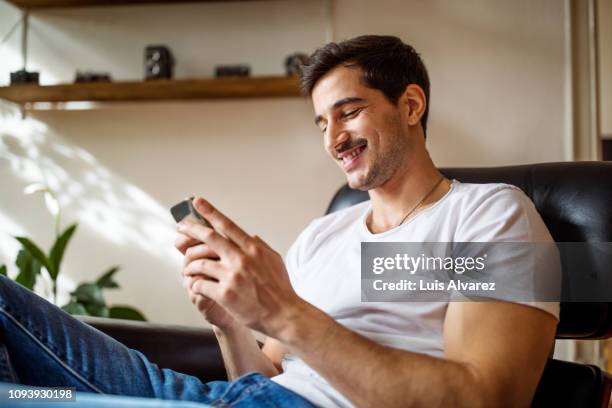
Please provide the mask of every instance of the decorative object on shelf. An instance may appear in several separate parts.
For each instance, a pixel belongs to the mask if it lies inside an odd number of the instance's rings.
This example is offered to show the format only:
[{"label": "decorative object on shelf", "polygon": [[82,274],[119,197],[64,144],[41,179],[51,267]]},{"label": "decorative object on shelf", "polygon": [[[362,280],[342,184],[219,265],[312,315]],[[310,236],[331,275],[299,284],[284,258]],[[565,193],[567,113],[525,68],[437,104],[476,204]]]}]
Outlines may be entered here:
[{"label": "decorative object on shelf", "polygon": [[308,56],[303,53],[296,52],[286,57],[284,65],[285,67],[285,71],[288,76],[297,76],[301,75],[302,67],[308,60]]},{"label": "decorative object on shelf", "polygon": [[219,65],[215,66],[215,77],[219,78],[224,77],[246,77],[250,76],[250,66],[245,64],[238,64],[234,65]]},{"label": "decorative object on shelf", "polygon": [[[65,250],[77,227],[76,223],[71,225],[62,232],[60,223],[61,211],[59,203],[53,191],[43,184],[31,184],[24,189],[24,194],[43,193],[47,208],[54,217],[55,221],[55,241],[48,255],[29,238],[20,236],[14,237],[21,245],[15,263],[19,272],[14,280],[28,289],[33,290],[38,278],[43,278],[47,292],[47,297],[51,298],[53,303],[57,303],[57,284],[61,265]],[[147,321],[140,311],[129,306],[119,305],[108,306],[102,294],[102,289],[112,289],[119,288],[118,284],[113,278],[114,274],[119,270],[119,266],[113,266],[105,272],[94,282],[85,282],[78,285],[76,289],[70,293],[70,301],[61,308],[70,314]],[[0,275],[8,276],[7,265],[0,265]]]},{"label": "decorative object on shelf", "polygon": [[145,52],[144,64],[145,72],[145,79],[149,80],[156,79],[171,79],[173,76],[174,59],[170,50],[166,45],[151,45],[146,47]]},{"label": "decorative object on shelf", "polygon": [[39,72],[31,72],[23,69],[10,73],[10,85],[31,84],[39,84]]},{"label": "decorative object on shelf", "polygon": [[75,83],[96,82],[110,82],[112,81],[110,73],[90,71],[77,71],[75,77]]}]

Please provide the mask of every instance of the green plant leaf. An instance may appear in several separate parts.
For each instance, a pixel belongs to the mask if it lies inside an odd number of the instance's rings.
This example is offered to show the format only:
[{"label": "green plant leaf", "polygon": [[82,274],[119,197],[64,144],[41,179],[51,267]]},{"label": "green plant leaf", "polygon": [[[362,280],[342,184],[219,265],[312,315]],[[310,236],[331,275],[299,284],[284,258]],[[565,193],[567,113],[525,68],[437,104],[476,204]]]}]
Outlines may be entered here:
[{"label": "green plant leaf", "polygon": [[83,304],[86,308],[92,306],[105,306],[106,304],[102,294],[101,288],[94,283],[83,283],[77,287],[75,291],[70,294],[79,302]]},{"label": "green plant leaf", "polygon": [[29,239],[25,237],[15,237],[22,245],[41,265],[45,267],[51,276],[57,277],[57,272],[56,274],[53,264],[49,260],[41,249],[33,242]]},{"label": "green plant leaf", "polygon": [[112,306],[109,310],[110,318],[122,319],[143,321],[147,321],[144,315],[139,311],[131,307],[127,306]]},{"label": "green plant leaf", "polygon": [[72,301],[62,307],[62,310],[72,315],[89,315],[86,309],[81,303],[73,301]]},{"label": "green plant leaf", "polygon": [[49,270],[52,280],[56,280],[59,273],[60,267],[66,247],[77,227],[76,223],[70,226],[58,237],[53,246],[50,252],[49,261],[53,267],[53,272]]},{"label": "green plant leaf", "polygon": [[19,252],[15,263],[19,270],[19,273],[15,279],[16,282],[29,289],[33,290],[38,274],[40,274],[41,264],[32,256],[31,252],[26,249],[21,249]]},{"label": "green plant leaf", "polygon": [[101,305],[87,304],[89,305],[85,305],[85,307],[87,311],[91,316],[100,317],[109,317],[109,310],[105,305]]},{"label": "green plant leaf", "polygon": [[97,279],[96,284],[101,288],[109,288],[107,289],[115,288],[119,288],[118,283],[113,279],[113,275],[120,269],[120,266],[113,266],[107,271]]},{"label": "green plant leaf", "polygon": [[3,275],[8,277],[7,269],[6,265],[2,264],[4,265],[0,266],[0,275]]}]

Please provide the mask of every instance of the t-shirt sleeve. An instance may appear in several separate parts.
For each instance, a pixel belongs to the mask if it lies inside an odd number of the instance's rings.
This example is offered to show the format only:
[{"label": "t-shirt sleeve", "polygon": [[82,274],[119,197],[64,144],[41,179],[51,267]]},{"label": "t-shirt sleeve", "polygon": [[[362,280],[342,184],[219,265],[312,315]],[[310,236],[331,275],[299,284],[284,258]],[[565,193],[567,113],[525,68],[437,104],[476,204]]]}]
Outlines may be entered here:
[{"label": "t-shirt sleeve", "polygon": [[492,190],[465,210],[466,215],[460,222],[455,241],[477,246],[489,247],[489,256],[487,266],[492,277],[498,281],[496,291],[488,297],[497,298],[496,293],[500,299],[522,304],[544,310],[559,319],[560,265],[558,252],[554,241],[531,200],[517,187],[503,184]]}]

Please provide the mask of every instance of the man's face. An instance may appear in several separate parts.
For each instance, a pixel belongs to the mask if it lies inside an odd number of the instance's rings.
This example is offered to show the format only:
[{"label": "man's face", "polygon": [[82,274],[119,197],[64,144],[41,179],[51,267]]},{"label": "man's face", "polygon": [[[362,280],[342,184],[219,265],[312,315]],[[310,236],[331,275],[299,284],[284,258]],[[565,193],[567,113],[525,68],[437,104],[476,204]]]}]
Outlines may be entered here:
[{"label": "man's face", "polygon": [[409,145],[409,136],[402,111],[388,100],[381,91],[367,87],[361,81],[361,69],[339,66],[330,71],[318,81],[312,92],[312,98],[316,117],[315,121],[324,135],[324,145],[327,152],[345,173],[350,187],[355,189],[368,190],[381,186],[397,172],[407,158]]}]

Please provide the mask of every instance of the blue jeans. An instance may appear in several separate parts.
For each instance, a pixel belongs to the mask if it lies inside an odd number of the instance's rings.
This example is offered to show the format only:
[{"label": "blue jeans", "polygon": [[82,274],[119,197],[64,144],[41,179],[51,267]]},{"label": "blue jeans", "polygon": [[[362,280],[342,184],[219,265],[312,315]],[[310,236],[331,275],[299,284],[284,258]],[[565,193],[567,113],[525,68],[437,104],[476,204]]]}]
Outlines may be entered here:
[{"label": "blue jeans", "polygon": [[[123,405],[121,396],[138,397],[130,399],[129,406],[148,406],[142,398],[187,401],[192,403],[164,402],[170,406],[193,406],[197,403],[210,406],[235,407],[315,407],[300,395],[277,384],[259,373],[249,373],[233,381],[215,381],[204,383],[195,377],[159,367],[149,361],[142,353],[128,348],[110,337],[72,317],[50,303],[5,277],[0,275],[0,382],[4,384],[0,388],[10,386],[6,383],[51,387],[76,387],[78,404],[90,407],[109,407]],[[59,407],[58,403],[51,403],[53,407]],[[16,406],[25,407],[20,401]],[[67,402],[65,406],[75,406]]]}]

